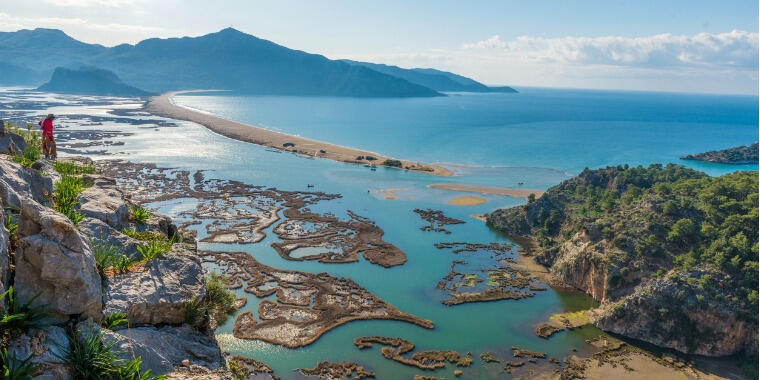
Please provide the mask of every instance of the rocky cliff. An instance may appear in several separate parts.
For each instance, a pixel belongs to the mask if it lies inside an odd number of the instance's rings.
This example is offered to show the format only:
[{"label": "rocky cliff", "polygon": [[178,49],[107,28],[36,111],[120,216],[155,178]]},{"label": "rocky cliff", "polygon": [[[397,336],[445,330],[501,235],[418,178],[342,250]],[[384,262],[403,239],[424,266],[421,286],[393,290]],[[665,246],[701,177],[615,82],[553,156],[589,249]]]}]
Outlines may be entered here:
[{"label": "rocky cliff", "polygon": [[[205,276],[192,241],[182,237],[169,218],[156,215],[139,219],[133,211],[136,206],[115,185],[113,180],[96,174],[65,174],[80,180],[84,189],[76,196],[75,213],[65,215],[52,207],[61,202],[63,174],[54,171],[60,166],[38,161],[36,170],[13,162],[8,154],[18,154],[20,137],[4,130],[0,137],[0,216],[4,222],[0,230],[0,293],[4,293],[0,305],[0,344],[9,351],[8,359],[18,364],[28,357],[42,379],[71,379],[85,376],[70,355],[94,336],[101,340],[97,347],[108,348],[115,357],[109,364],[114,370],[126,371],[124,366],[138,358],[140,371],[152,370],[151,375],[186,373],[202,374],[203,378],[229,378],[225,361],[210,329],[208,312],[198,308],[191,319],[188,311],[195,305],[202,304],[207,296]],[[164,251],[152,258],[147,258],[141,250],[161,243]],[[71,163],[68,168],[92,167],[81,161]],[[131,378],[121,374],[103,378]]]},{"label": "rocky cliff", "polygon": [[586,292],[602,303],[594,323],[602,329],[684,352],[712,356],[730,355],[742,351],[756,354],[758,341],[757,295],[758,267],[758,213],[757,172],[739,172],[715,178],[677,165],[654,165],[647,168],[610,167],[597,170],[584,170],[581,174],[550,189],[540,198],[521,206],[496,211],[487,216],[489,225],[508,234],[532,237],[537,241],[536,261],[547,266],[556,280]]}]

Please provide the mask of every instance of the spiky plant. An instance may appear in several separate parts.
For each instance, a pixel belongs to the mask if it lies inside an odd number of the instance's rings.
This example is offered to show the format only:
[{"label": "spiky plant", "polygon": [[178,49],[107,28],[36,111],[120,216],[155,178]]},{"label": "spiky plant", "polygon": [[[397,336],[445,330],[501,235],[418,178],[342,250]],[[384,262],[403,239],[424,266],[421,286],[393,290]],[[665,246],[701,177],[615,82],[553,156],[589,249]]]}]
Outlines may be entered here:
[{"label": "spiky plant", "polygon": [[4,347],[0,352],[0,377],[4,380],[29,380],[34,378],[40,371],[40,365],[31,361],[32,355],[30,354],[26,359],[19,359],[16,355],[16,353],[10,354]]},{"label": "spiky plant", "polygon": [[9,286],[8,290],[0,295],[0,303],[3,299],[7,299],[7,305],[6,310],[0,318],[0,326],[8,329],[25,330],[31,328],[39,328],[47,326],[45,320],[48,315],[44,310],[45,305],[31,306],[41,294],[39,293],[25,303],[21,303],[16,296],[13,286]]}]

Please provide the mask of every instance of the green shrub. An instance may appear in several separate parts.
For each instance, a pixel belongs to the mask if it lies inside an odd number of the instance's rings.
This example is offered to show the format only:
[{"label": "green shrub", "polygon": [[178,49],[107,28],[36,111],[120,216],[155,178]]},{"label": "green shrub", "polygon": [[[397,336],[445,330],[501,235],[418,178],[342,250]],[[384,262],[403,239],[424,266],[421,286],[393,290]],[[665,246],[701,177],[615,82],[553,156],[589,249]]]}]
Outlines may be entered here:
[{"label": "green shrub", "polygon": [[227,289],[225,285],[227,277],[221,274],[212,273],[205,279],[207,290],[207,309],[210,315],[216,320],[218,324],[222,324],[226,320],[228,315],[230,315],[236,311],[235,303],[236,299],[234,293]]},{"label": "green shrub", "polygon": [[7,230],[9,231],[9,235],[12,239],[14,235],[14,234],[18,227],[18,223],[14,223],[11,215],[7,215],[7,217],[4,221],[4,225]]},{"label": "green shrub", "polygon": [[190,302],[185,302],[183,305],[185,317],[185,322],[190,325],[197,327],[203,320],[206,310],[207,310],[203,302],[199,301],[194,301]]},{"label": "green shrub", "polygon": [[115,343],[104,344],[102,340],[102,333],[98,331],[90,330],[83,333],[84,337],[74,337],[71,341],[70,347],[61,347],[60,359],[69,365],[74,372],[77,379],[95,380],[98,379],[108,379],[115,370],[114,361],[118,360],[114,352],[110,351]]},{"label": "green shrub", "polygon": [[127,363],[116,368],[116,372],[114,378],[120,380],[162,380],[166,378],[166,375],[155,376],[151,376],[151,370],[147,370],[140,374],[141,361],[141,357],[136,357]]},{"label": "green shrub", "polygon": [[167,239],[163,241],[154,240],[149,242],[148,245],[143,245],[137,246],[137,250],[141,253],[143,260],[147,262],[154,259],[159,256],[170,251],[172,245],[170,241]]},{"label": "green shrub", "polygon": [[132,213],[133,218],[136,222],[140,223],[144,223],[149,219],[150,215],[150,213],[141,206],[130,205],[132,206],[130,206]]},{"label": "green shrub", "polygon": [[59,358],[69,365],[74,372],[77,379],[90,380],[99,380],[103,379],[114,380],[156,380],[165,379],[165,376],[150,376],[150,370],[140,373],[141,361],[140,357],[127,362],[117,357],[118,352],[112,350],[114,343],[107,344],[103,342],[103,335],[101,331],[90,330],[84,333],[84,338],[78,337],[71,339],[71,347],[61,347],[61,354]]},{"label": "green shrub", "polygon": [[134,264],[134,261],[122,253],[120,256],[113,260],[112,265],[114,272],[120,274],[128,272],[130,267]]},{"label": "green shrub", "polygon": [[233,376],[233,379],[237,380],[238,379],[247,379],[250,373],[250,368],[242,362],[233,358],[228,360],[228,367]]},{"label": "green shrub", "polygon": [[108,242],[102,239],[95,238],[90,240],[91,246],[96,262],[98,269],[101,273],[113,265],[113,262],[121,255],[121,251],[119,247],[108,243]]},{"label": "green shrub", "polygon": [[85,215],[73,209],[66,214],[67,217],[72,223],[75,227],[84,219]]},{"label": "green shrub", "polygon": [[31,354],[26,358],[22,360],[17,357],[15,352],[10,356],[7,349],[3,348],[0,352],[0,377],[4,380],[27,380],[32,379],[36,376],[40,369],[40,365],[36,364],[31,361],[32,356]]},{"label": "green shrub", "polygon": [[77,197],[84,189],[82,181],[80,178],[69,176],[62,176],[60,181],[56,183],[53,200],[55,210],[69,217],[74,215],[74,207],[78,204]]},{"label": "green shrub", "polygon": [[25,330],[31,328],[40,328],[48,325],[44,321],[48,314],[44,310],[45,305],[31,306],[40,294],[35,295],[27,302],[22,304],[15,295],[13,286],[10,286],[0,297],[0,302],[7,297],[7,305],[6,310],[0,319],[0,326],[9,329]]},{"label": "green shrub", "polygon": [[113,329],[119,326],[123,325],[128,324],[128,321],[126,313],[120,312],[113,313],[113,312],[107,315],[103,322],[103,326],[109,329]]},{"label": "green shrub", "polygon": [[94,165],[90,164],[80,164],[73,162],[65,162],[57,161],[53,164],[55,169],[59,174],[71,176],[71,175],[88,174],[92,174],[96,171]]},{"label": "green shrub", "polygon": [[31,123],[27,125],[27,131],[23,131],[18,127],[9,123],[5,126],[12,132],[21,135],[24,139],[27,146],[20,155],[16,155],[12,157],[13,161],[27,167],[31,167],[34,163],[40,159],[42,154],[41,149],[41,140],[40,135],[37,131],[33,131]]}]

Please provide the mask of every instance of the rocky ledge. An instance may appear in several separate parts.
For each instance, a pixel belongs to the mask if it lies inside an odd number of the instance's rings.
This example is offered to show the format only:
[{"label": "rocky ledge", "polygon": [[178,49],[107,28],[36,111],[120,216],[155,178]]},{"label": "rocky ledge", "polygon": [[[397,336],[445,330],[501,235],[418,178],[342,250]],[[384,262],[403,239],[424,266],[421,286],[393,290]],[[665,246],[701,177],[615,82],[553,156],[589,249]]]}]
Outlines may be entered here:
[{"label": "rocky ledge", "polygon": [[[124,366],[138,357],[140,373],[150,370],[152,375],[195,373],[204,378],[231,378],[211,330],[209,310],[197,307],[207,301],[207,282],[192,239],[183,238],[169,218],[147,214],[120,190],[112,179],[101,175],[75,172],[65,174],[81,185],[67,214],[59,212],[63,197],[62,174],[55,171],[59,167],[42,160],[27,167],[14,162],[13,156],[24,151],[24,138],[3,129],[0,138],[0,216],[4,222],[0,229],[0,312],[7,322],[0,322],[0,342],[16,365],[27,358],[41,379],[71,379],[83,377],[82,372],[69,357],[92,337],[100,340],[98,347],[108,347],[116,357],[112,364]],[[91,164],[82,159],[70,162],[69,168],[92,168]]]}]

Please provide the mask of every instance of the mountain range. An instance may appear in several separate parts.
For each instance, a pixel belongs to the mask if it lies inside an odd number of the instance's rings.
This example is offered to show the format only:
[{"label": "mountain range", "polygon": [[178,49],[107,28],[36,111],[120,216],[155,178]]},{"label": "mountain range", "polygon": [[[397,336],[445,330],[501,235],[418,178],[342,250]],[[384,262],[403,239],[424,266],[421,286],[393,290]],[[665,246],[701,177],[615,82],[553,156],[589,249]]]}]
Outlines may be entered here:
[{"label": "mountain range", "polygon": [[419,97],[442,96],[441,92],[452,91],[505,92],[504,88],[494,89],[468,78],[451,73],[432,69],[409,69],[354,61],[332,60],[320,55],[294,50],[231,28],[202,36],[163,39],[151,38],[133,45],[125,44],[109,47],[81,42],[56,29],[39,29],[0,33],[0,85],[39,85],[50,77],[56,68],[63,67],[77,70],[82,66],[99,68],[111,71],[126,84],[156,93],[184,89],[224,89],[254,94],[285,95],[376,97]]}]

